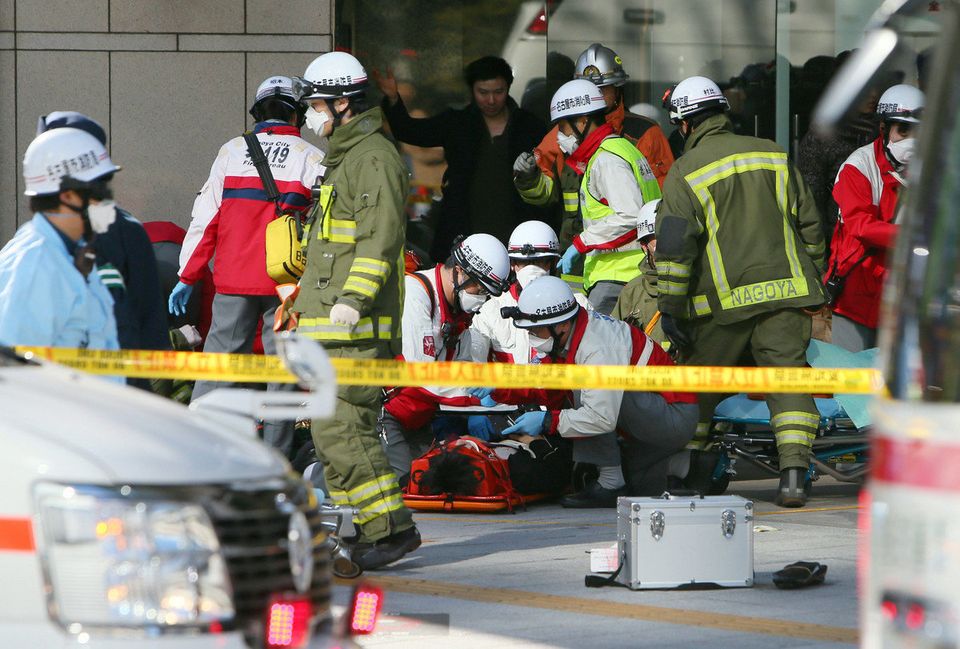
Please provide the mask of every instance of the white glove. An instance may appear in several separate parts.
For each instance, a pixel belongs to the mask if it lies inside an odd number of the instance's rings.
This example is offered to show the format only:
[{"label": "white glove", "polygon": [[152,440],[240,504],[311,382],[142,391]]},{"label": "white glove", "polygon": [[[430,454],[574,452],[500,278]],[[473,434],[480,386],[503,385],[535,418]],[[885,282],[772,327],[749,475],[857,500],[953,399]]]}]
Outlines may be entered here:
[{"label": "white glove", "polygon": [[192,348],[198,347],[203,341],[199,331],[194,325],[185,325],[179,328],[179,331],[183,334],[185,342]]},{"label": "white glove", "polygon": [[359,322],[360,314],[357,310],[345,304],[337,303],[331,308],[330,315],[330,319],[333,324],[349,325],[352,329]]},{"label": "white glove", "polygon": [[513,166],[513,170],[515,179],[525,184],[534,184],[541,173],[536,161],[534,154],[530,152],[522,152],[516,159]]}]

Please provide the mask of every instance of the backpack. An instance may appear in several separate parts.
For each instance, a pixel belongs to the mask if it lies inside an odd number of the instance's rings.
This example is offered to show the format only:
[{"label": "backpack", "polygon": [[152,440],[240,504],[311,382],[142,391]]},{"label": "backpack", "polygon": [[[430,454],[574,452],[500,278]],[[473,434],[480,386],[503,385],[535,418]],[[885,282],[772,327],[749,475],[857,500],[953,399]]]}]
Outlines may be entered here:
[{"label": "backpack", "polygon": [[466,436],[433,445],[426,453],[412,462],[409,482],[404,489],[404,503],[412,509],[435,511],[493,511],[505,509],[512,511],[515,506],[525,504],[528,500],[515,489],[511,481],[508,462],[497,455],[489,445],[477,438]]}]

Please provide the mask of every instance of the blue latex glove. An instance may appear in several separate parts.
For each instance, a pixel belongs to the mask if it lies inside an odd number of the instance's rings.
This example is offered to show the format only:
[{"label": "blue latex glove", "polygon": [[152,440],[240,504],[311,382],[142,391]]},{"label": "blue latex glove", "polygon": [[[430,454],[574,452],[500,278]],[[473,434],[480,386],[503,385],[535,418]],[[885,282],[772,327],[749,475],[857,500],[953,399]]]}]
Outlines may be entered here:
[{"label": "blue latex glove", "polygon": [[473,415],[468,418],[468,429],[471,436],[476,437],[484,441],[490,441],[491,439],[498,438],[499,434],[490,421],[489,417],[481,415]]},{"label": "blue latex glove", "polygon": [[486,407],[494,407],[500,404],[490,396],[486,396],[481,398],[480,405]]},{"label": "blue latex glove", "polygon": [[494,392],[495,388],[483,388],[476,387],[472,388],[467,388],[467,393],[474,397],[482,400],[483,399],[490,396]]},{"label": "blue latex glove", "polygon": [[571,245],[564,253],[559,262],[560,269],[562,274],[571,274],[574,265],[580,257],[581,255],[575,246]]},{"label": "blue latex glove", "polygon": [[503,430],[501,434],[505,436],[511,434],[518,433],[533,436],[539,436],[542,432],[545,420],[548,413],[545,411],[532,411],[521,414],[515,421],[513,425]]},{"label": "blue latex glove", "polygon": [[178,281],[178,282],[171,292],[168,301],[168,309],[171,314],[176,315],[182,315],[186,313],[186,307],[193,290],[193,286]]}]

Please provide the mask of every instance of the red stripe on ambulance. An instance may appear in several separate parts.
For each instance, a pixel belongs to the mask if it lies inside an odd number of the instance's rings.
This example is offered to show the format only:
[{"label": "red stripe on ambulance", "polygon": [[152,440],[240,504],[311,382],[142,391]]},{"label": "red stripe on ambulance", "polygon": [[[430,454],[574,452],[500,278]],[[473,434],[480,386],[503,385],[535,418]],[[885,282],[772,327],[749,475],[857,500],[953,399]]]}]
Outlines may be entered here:
[{"label": "red stripe on ambulance", "polygon": [[888,483],[914,487],[960,492],[960,472],[956,468],[960,463],[960,445],[934,444],[927,440],[897,440],[880,437],[874,440],[870,459],[872,479]]}]

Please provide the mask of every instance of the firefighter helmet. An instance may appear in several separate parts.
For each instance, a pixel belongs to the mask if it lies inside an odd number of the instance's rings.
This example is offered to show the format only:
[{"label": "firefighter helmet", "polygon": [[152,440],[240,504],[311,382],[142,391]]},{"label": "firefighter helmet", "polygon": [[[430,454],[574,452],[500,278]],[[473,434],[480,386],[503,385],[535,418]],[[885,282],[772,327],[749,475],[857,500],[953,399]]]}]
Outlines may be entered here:
[{"label": "firefighter helmet", "polygon": [[532,259],[552,257],[560,258],[560,247],[558,237],[552,228],[542,221],[532,220],[520,224],[513,230],[508,243],[508,254],[510,258],[521,259]]},{"label": "firefighter helmet", "polygon": [[599,87],[611,85],[622,87],[629,77],[624,71],[622,59],[613,50],[598,43],[593,43],[579,55],[576,63],[575,78],[589,80]]},{"label": "firefighter helmet", "polygon": [[576,79],[563,84],[554,94],[550,104],[550,114],[551,122],[555,123],[561,119],[569,119],[580,116],[606,111],[606,105],[602,93],[595,84],[585,79]]},{"label": "firefighter helmet", "polygon": [[723,111],[728,110],[729,106],[727,100],[715,82],[705,77],[699,76],[694,76],[685,79],[679,83],[664,97],[664,101],[668,106],[671,124],[678,124],[682,121],[705,110],[721,107]]},{"label": "firefighter helmet", "polygon": [[878,102],[876,112],[883,121],[918,124],[925,104],[925,97],[923,92],[914,86],[906,84],[898,84],[887,89],[881,96]]}]

